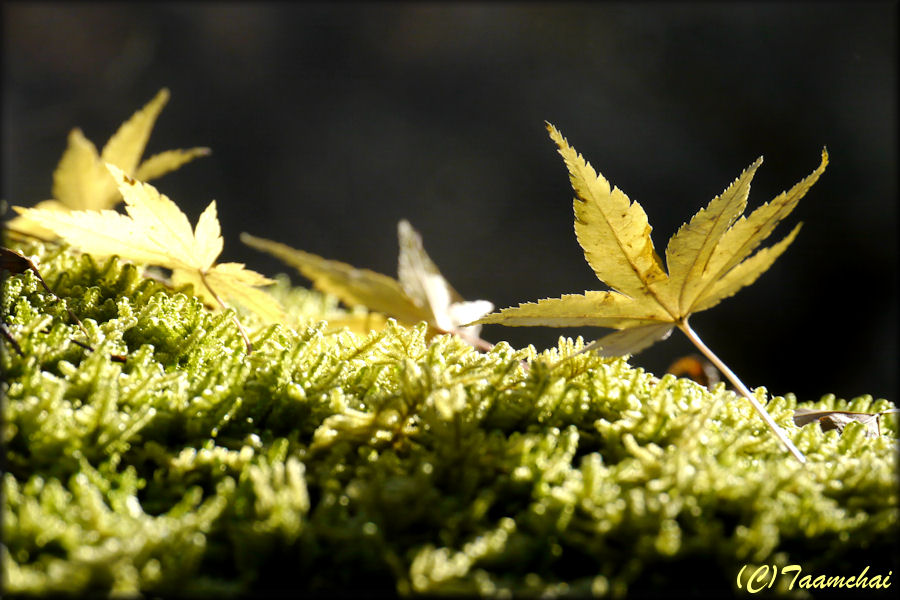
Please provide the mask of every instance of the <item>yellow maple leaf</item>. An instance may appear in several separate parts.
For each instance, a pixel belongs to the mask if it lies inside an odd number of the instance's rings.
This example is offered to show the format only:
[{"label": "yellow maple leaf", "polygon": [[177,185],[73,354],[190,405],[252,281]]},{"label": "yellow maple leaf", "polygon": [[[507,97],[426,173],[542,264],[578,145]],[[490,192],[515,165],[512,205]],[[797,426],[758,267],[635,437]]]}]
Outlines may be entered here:
[{"label": "yellow maple leaf", "polygon": [[267,322],[280,322],[286,318],[277,300],[257,287],[273,283],[273,281],[239,263],[214,263],[224,248],[214,200],[202,213],[193,232],[186,216],[175,203],[151,185],[134,179],[113,164],[106,164],[124,199],[127,215],[111,210],[82,210],[66,212],[39,208],[26,209],[14,207],[17,212],[57,235],[82,251],[99,256],[117,255],[124,259],[171,269],[173,282],[177,285],[192,283],[195,293],[208,304],[225,308],[223,298],[241,305],[257,314]]},{"label": "yellow maple leaf", "polygon": [[[542,325],[559,327],[596,326],[618,330],[588,345],[583,351],[595,350],[606,356],[633,354],[668,336],[675,326],[682,330],[727,377],[737,379],[729,369],[705,347],[688,324],[689,315],[711,307],[755,281],[781,255],[798,234],[799,224],[781,241],[750,256],[757,247],[792,210],[825,169],[829,157],[824,149],[819,167],[787,191],[743,217],[752,177],[763,160],[758,159],[718,196],[677,231],[666,248],[667,273],[650,239],[651,228],[643,208],[612,185],[572,148],[556,128],[548,123],[548,130],[566,164],[574,191],[575,233],[588,262],[599,279],[613,289],[609,291],[593,291],[521,304],[480,318],[472,324],[497,323],[512,326]],[[769,416],[742,383],[734,385],[751,401],[769,425],[777,429]],[[780,438],[802,461],[802,456],[781,433]]]},{"label": "yellow maple leaf", "polygon": [[823,151],[821,164],[811,175],[746,217],[739,217],[745,208],[751,179],[763,159],[758,160],[705,208],[700,211],[672,237],[666,250],[667,274],[650,238],[651,227],[643,208],[614,187],[572,148],[554,126],[548,124],[548,129],[567,165],[574,190],[575,233],[587,260],[597,276],[612,289],[541,300],[506,309],[477,320],[477,324],[498,323],[511,326],[540,325],[561,327],[596,326],[620,330],[595,342],[591,347],[608,356],[635,353],[667,335],[693,313],[709,308],[751,283],[768,268],[796,237],[799,225],[778,243],[747,258],[793,208],[827,166],[827,153]]},{"label": "yellow maple leaf", "polygon": [[405,219],[398,223],[398,234],[400,249],[397,279],[366,269],[358,269],[348,264],[292,248],[284,244],[242,233],[241,240],[247,245],[269,253],[295,267],[321,291],[333,295],[349,306],[362,305],[371,310],[386,314],[409,326],[422,321],[427,322],[432,333],[454,333],[477,347],[487,348],[489,344],[479,338],[480,326],[461,326],[493,310],[493,304],[484,300],[468,302],[450,285],[424,250],[421,237]]},{"label": "yellow maple leaf", "polygon": [[[209,155],[210,149],[202,147],[164,151],[140,162],[156,119],[169,98],[169,90],[163,87],[153,99],[126,121],[108,141],[100,153],[78,128],[73,129],[68,136],[68,145],[53,175],[52,199],[41,201],[34,208],[63,211],[76,210],[103,210],[112,208],[123,199],[115,182],[105,167],[106,162],[121,168],[127,175],[143,181],[152,180],[178,168],[197,157]],[[8,226],[15,231],[47,238],[52,232],[20,216],[11,221]]]}]

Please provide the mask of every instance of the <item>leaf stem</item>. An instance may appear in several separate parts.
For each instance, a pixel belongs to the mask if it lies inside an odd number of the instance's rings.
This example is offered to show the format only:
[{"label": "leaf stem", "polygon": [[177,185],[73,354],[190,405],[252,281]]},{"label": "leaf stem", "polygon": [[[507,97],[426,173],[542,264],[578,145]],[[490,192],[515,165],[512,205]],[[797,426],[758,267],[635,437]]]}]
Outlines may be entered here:
[{"label": "leaf stem", "polygon": [[[235,313],[232,313],[232,319],[235,323],[246,346],[248,354],[252,353],[252,345],[246,332]],[[213,297],[223,310],[227,310],[228,306],[223,302],[209,284],[206,278],[203,270],[198,269],[202,282]]]},{"label": "leaf stem", "polygon": [[678,326],[688,338],[731,382],[735,387],[752,405],[759,415],[776,436],[794,457],[802,464],[806,464],[806,458],[774,421],[763,405],[752,395],[750,391],[736,375],[703,342],[691,328],[686,318],[678,322]]}]

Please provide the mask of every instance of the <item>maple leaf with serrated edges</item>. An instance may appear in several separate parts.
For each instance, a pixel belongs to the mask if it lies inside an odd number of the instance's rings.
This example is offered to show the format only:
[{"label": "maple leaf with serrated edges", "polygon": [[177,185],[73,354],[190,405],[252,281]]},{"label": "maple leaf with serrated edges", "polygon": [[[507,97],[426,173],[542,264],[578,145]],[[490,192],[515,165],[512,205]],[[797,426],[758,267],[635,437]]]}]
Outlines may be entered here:
[{"label": "maple leaf with serrated edges", "polygon": [[[171,150],[158,153],[143,161],[141,159],[155,122],[170,96],[168,89],[162,88],[153,99],[129,118],[108,141],[99,154],[95,145],[77,128],[73,129],[68,136],[68,145],[53,175],[52,199],[39,202],[33,208],[64,211],[75,210],[103,210],[112,208],[123,199],[116,184],[104,164],[110,163],[120,168],[129,176],[142,181],[148,181],[159,177],[200,156],[209,155],[210,149],[203,147]],[[47,238],[51,232],[20,216],[11,221],[8,226],[15,231]]]},{"label": "maple leaf with serrated edges", "polygon": [[554,126],[548,124],[548,129],[567,165],[574,190],[575,233],[587,260],[599,279],[610,287],[612,291],[591,291],[523,304],[477,319],[478,324],[498,323],[511,326],[541,325],[559,327],[597,326],[620,330],[591,344],[603,355],[615,356],[636,353],[669,334],[673,328],[692,314],[709,308],[756,280],[784,251],[798,233],[799,225],[778,243],[747,258],[790,212],[827,166],[827,153],[823,151],[821,164],[811,175],[746,217],[741,216],[746,206],[751,179],[762,161],[758,159],[720,195],[679,229],[669,242],[666,252],[669,274],[664,268],[650,237],[651,228],[643,208],[614,187],[571,147]]},{"label": "maple leaf with serrated edges", "polygon": [[[750,256],[797,204],[822,173],[829,159],[824,149],[819,167],[789,190],[744,216],[751,179],[762,162],[762,157],[751,165],[725,190],[677,231],[666,248],[667,273],[650,237],[651,228],[643,208],[610,183],[576,152],[552,124],[546,125],[565,162],[574,191],[575,233],[587,260],[599,279],[610,287],[611,291],[594,291],[525,303],[478,319],[471,324],[497,323],[511,326],[602,327],[618,330],[588,345],[583,351],[596,350],[606,357],[633,354],[668,336],[675,327],[680,328],[726,376],[737,378],[704,346],[688,324],[689,315],[712,307],[756,280],[782,254],[798,233],[800,224],[779,242]],[[803,458],[741,383],[739,388],[797,458]]]},{"label": "maple leaf with serrated edges", "polygon": [[349,306],[360,305],[395,318],[401,323],[412,325],[422,321],[427,322],[432,333],[453,333],[477,347],[486,348],[490,345],[479,338],[480,326],[463,327],[462,325],[492,310],[493,304],[485,300],[465,301],[443,276],[425,251],[420,236],[405,219],[398,223],[399,252],[398,280],[367,269],[358,269],[348,264],[292,248],[284,244],[242,233],[241,240],[247,245],[269,253],[295,267],[321,291],[333,295]]},{"label": "maple leaf with serrated edges", "polygon": [[107,168],[114,178],[125,201],[127,215],[112,210],[64,212],[44,209],[14,207],[17,212],[51,231],[82,251],[99,256],[117,255],[124,259],[171,269],[173,284],[180,285],[191,283],[196,294],[210,305],[225,307],[222,298],[235,302],[256,313],[266,322],[281,322],[286,317],[279,304],[272,296],[257,288],[275,282],[239,263],[214,263],[224,248],[214,200],[202,213],[193,232],[186,216],[175,203],[151,185],[129,177],[122,169],[107,163]]}]

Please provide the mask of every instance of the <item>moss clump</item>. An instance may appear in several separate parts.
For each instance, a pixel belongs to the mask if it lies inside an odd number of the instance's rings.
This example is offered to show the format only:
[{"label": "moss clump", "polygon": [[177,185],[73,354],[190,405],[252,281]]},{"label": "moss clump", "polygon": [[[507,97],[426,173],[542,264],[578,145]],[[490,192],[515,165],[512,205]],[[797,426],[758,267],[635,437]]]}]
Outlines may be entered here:
[{"label": "moss clump", "polygon": [[[619,360],[582,354],[553,368],[557,359],[583,346],[579,339],[541,353],[500,344],[484,355],[448,335],[426,342],[424,326],[407,329],[392,323],[367,337],[328,329],[318,318],[339,313],[332,300],[281,281],[273,290],[308,327],[262,326],[243,314],[256,348],[249,356],[230,315],[210,313],[187,289],[173,291],[141,275],[135,266],[35,244],[20,246],[26,254],[39,256],[43,277],[83,321],[91,337],[88,341],[29,271],[3,281],[2,319],[24,352],[20,355],[3,342],[3,440],[5,448],[2,567],[6,593],[130,593],[222,596],[287,589],[302,593],[354,590],[454,594],[624,594],[665,587],[732,592],[741,566],[799,564],[809,573],[853,574],[864,566],[885,574],[897,529],[896,421],[887,421],[882,438],[865,438],[863,427],[850,424],[842,434],[792,426],[793,396],[770,398],[767,407],[811,461],[803,468],[770,436],[747,402],[720,387],[714,394],[683,378],[654,377]],[[827,397],[808,406],[879,412],[892,404],[865,396],[846,402]],[[93,353],[74,341],[90,342]]]}]

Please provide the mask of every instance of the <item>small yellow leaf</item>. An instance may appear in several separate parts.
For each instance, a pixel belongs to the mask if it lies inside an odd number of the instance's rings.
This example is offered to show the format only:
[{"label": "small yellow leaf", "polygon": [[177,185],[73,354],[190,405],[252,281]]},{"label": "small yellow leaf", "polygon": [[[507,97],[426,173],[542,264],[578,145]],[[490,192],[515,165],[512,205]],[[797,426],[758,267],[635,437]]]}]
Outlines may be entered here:
[{"label": "small yellow leaf", "polygon": [[[150,180],[176,169],[195,158],[209,154],[209,149],[200,147],[183,150],[172,150],[159,153],[138,165],[151,131],[159,114],[169,97],[168,89],[163,89],[146,105],[125,122],[111,138],[100,153],[92,142],[86,138],[80,129],[73,129],[68,136],[67,147],[53,175],[52,196],[57,203],[51,207],[61,210],[103,210],[112,208],[122,199],[116,184],[104,165],[111,163],[132,177],[144,181]],[[20,216],[8,223],[11,229],[44,238],[49,237],[49,230],[37,228],[33,223],[28,223]],[[41,203],[33,208],[47,209],[52,206]]]},{"label": "small yellow leaf", "polygon": [[192,283],[197,295],[213,305],[222,305],[223,298],[240,304],[259,315],[268,322],[281,321],[285,316],[277,302],[270,296],[256,287],[274,282],[238,263],[214,264],[224,247],[214,201],[204,211],[193,231],[187,218],[177,205],[151,185],[134,179],[113,164],[106,164],[126,203],[127,216],[111,210],[66,212],[55,210],[13,208],[25,217],[48,229],[83,251],[100,256],[117,255],[124,259],[173,269],[172,278],[176,284]]},{"label": "small yellow leaf", "polygon": [[400,252],[398,263],[399,281],[373,271],[355,268],[346,263],[326,259],[282,244],[243,233],[240,237],[245,244],[273,255],[293,266],[313,282],[314,287],[336,297],[349,306],[360,305],[392,317],[403,324],[412,325],[422,321],[427,322],[433,333],[454,333],[476,346],[483,346],[484,342],[478,338],[479,326],[463,326],[493,309],[493,305],[485,300],[466,302],[450,285],[424,250],[420,235],[403,219],[398,225]]},{"label": "small yellow leaf", "polygon": [[537,325],[559,327],[599,326],[622,330],[607,336],[595,343],[607,355],[615,352],[634,353],[665,337],[674,325],[686,330],[688,317],[693,313],[709,308],[754,281],[781,255],[798,233],[799,225],[781,242],[747,257],[791,211],[827,166],[827,153],[823,150],[821,164],[813,173],[789,190],[745,217],[740,216],[746,208],[751,180],[763,159],[758,159],[671,238],[666,251],[669,273],[665,272],[653,247],[648,219],[640,205],[609,184],[566,140],[554,126],[548,123],[547,128],[565,161],[576,196],[574,203],[576,235],[587,260],[601,281],[616,291],[587,293],[523,304],[477,319],[472,325],[497,323],[512,326]]},{"label": "small yellow leaf", "polygon": [[317,255],[292,248],[284,244],[242,233],[241,240],[250,247],[272,254],[286,263],[296,268],[306,277],[312,281],[315,288],[336,297],[349,306],[364,306],[371,310],[388,314],[405,324],[414,324],[429,318],[425,309],[412,302],[397,281],[385,275],[366,269],[358,269],[346,263],[326,259]]}]

